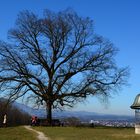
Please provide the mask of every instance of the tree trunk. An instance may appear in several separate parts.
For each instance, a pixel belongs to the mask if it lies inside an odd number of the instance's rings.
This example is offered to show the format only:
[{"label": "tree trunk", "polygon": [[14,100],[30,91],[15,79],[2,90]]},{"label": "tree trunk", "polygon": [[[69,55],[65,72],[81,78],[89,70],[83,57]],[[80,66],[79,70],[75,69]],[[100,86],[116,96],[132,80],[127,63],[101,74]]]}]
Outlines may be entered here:
[{"label": "tree trunk", "polygon": [[52,104],[51,103],[47,103],[46,112],[47,110],[47,121],[49,126],[52,126]]}]

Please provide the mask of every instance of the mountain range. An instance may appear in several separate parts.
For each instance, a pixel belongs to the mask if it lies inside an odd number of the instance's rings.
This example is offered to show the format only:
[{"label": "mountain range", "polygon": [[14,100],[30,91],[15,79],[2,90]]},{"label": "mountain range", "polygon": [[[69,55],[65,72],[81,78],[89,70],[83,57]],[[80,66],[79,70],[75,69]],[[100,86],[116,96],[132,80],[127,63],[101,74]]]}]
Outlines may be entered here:
[{"label": "mountain range", "polygon": [[[53,118],[59,118],[59,119],[71,117],[76,117],[83,121],[98,120],[123,120],[132,121],[134,120],[134,116],[120,115],[104,114],[94,112],[82,111],[70,111],[66,110],[64,111],[54,111],[52,112]],[[22,111],[28,113],[30,115],[34,115],[40,118],[46,118],[46,110],[44,109],[36,109],[20,103],[14,102],[14,106],[15,106]]]}]

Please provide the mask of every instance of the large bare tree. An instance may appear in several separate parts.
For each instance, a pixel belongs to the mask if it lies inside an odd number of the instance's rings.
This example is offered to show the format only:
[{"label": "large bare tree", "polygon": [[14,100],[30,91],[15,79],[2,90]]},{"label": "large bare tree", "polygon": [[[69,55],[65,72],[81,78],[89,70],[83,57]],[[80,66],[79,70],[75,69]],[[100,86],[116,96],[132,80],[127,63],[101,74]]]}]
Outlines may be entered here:
[{"label": "large bare tree", "polygon": [[32,12],[26,11],[21,12],[18,16],[15,27],[8,32],[8,36],[10,40],[10,43],[0,42],[0,85],[1,95],[7,95],[12,101],[23,96],[29,99],[33,98],[36,104],[46,104],[48,122],[51,124],[52,118],[52,108],[60,108],[64,106],[69,106],[71,107],[76,103],[83,100],[88,96],[99,95],[106,97],[110,95],[114,90],[119,89],[121,85],[126,83],[126,79],[128,75],[128,68],[118,68],[114,59],[117,50],[111,42],[94,33],[93,22],[90,18],[79,17],[74,11],[70,10],[61,11],[57,14],[45,9],[44,16],[40,18]]}]

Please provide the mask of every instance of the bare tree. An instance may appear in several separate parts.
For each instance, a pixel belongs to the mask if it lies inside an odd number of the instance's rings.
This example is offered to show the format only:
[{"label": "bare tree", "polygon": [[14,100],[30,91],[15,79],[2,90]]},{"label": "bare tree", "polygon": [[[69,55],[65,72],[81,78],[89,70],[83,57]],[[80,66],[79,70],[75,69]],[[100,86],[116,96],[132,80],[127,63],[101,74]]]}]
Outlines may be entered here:
[{"label": "bare tree", "polygon": [[95,34],[93,28],[93,22],[91,19],[78,16],[74,11],[67,10],[56,13],[46,10],[42,19],[40,18],[32,12],[24,11],[19,14],[17,19],[15,28],[10,30],[8,34],[11,44],[0,41],[0,89],[2,95],[8,95],[11,101],[24,96],[30,100],[32,97],[36,104],[46,104],[47,114],[47,118],[50,124],[52,119],[52,108],[61,108],[64,106],[69,106],[71,107],[76,103],[85,99],[86,97],[98,94],[105,97],[109,96],[114,90],[119,89],[121,85],[125,84],[128,76],[128,68],[117,68],[114,57],[117,52],[117,50],[110,41],[107,40],[102,37]]}]

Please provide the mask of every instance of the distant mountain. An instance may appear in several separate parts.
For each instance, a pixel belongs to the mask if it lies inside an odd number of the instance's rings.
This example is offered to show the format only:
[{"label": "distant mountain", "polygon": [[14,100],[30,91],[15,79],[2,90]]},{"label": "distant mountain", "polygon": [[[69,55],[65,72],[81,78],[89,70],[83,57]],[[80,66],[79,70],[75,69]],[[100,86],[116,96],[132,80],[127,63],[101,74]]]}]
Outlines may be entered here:
[{"label": "distant mountain", "polygon": [[[93,112],[81,111],[53,111],[53,118],[61,118],[72,117],[76,117],[83,121],[88,121],[92,119],[97,120],[134,120],[134,117],[132,116],[119,115],[103,114]],[[30,107],[23,104],[21,104],[16,102],[13,104],[21,110],[28,113],[29,115],[33,115],[37,116],[41,118],[45,118],[46,116],[46,110],[44,109],[35,109]]]},{"label": "distant mountain", "polygon": [[36,109],[28,106],[20,103],[14,102],[14,104],[13,105],[17,107],[22,111],[28,113],[30,115],[32,115],[37,116],[42,118],[46,117],[46,113],[45,109]]}]

